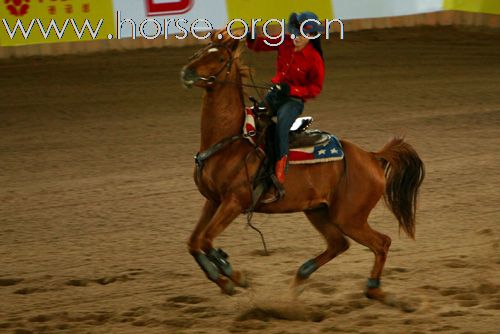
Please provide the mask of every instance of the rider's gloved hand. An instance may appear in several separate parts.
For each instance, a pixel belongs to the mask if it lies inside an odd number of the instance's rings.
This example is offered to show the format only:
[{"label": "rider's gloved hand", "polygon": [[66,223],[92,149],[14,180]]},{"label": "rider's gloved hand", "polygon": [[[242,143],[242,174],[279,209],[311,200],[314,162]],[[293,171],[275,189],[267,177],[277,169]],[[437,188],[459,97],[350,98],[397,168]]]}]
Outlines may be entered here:
[{"label": "rider's gloved hand", "polygon": [[277,95],[281,97],[288,97],[290,94],[291,89],[289,84],[285,82],[281,82],[281,83],[273,85],[271,88],[272,91],[276,92]]}]

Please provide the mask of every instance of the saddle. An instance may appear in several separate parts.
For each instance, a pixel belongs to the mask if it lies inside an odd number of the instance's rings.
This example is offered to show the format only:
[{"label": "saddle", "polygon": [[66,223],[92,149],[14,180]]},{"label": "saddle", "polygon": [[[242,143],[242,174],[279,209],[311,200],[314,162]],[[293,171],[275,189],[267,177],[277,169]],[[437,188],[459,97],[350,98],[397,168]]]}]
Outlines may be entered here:
[{"label": "saddle", "polygon": [[[266,133],[266,139],[263,148],[266,154],[262,164],[254,178],[253,191],[253,209],[259,204],[264,204],[271,203],[278,200],[283,197],[284,191],[274,175],[274,166],[276,147],[276,139],[274,135],[274,131],[276,124],[271,111],[264,106],[260,105],[256,99],[249,97],[254,106],[249,108],[250,114],[256,117],[249,117],[256,122],[252,125],[245,124],[244,133],[253,138],[259,133]],[[299,117],[291,127],[289,137],[289,146],[291,154],[296,149],[316,147],[323,145],[328,145],[332,138],[330,134],[317,130],[307,130],[313,122],[313,117]],[[271,187],[275,187],[277,191],[276,197],[270,200],[261,200],[261,196],[265,194]],[[253,144],[258,144],[256,139]]]},{"label": "saddle", "polygon": [[[290,130],[289,139],[289,148],[291,149],[305,147],[309,147],[324,144],[328,142],[330,138],[328,134],[317,130],[306,130],[310,127],[314,120],[313,117],[307,116],[297,118],[293,124]],[[256,115],[265,115],[269,116],[269,112],[266,107],[258,106],[255,102],[257,101],[253,100],[254,106],[251,108],[253,113]],[[276,123],[272,117],[271,119],[272,122]]]},{"label": "saddle", "polygon": [[[327,134],[318,130],[303,130],[299,132],[293,131],[291,132],[289,138],[289,147],[290,149],[314,146],[326,144],[330,140],[330,136]],[[312,123],[313,119],[311,118],[310,122]],[[303,121],[298,119],[297,121]]]}]

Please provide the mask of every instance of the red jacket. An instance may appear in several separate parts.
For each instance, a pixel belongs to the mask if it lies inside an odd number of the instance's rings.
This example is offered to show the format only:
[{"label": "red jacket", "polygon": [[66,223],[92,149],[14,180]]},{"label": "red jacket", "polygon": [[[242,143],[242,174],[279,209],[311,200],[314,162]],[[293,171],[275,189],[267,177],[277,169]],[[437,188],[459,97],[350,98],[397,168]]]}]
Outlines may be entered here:
[{"label": "red jacket", "polygon": [[313,47],[312,43],[308,43],[304,49],[298,52],[293,51],[295,47],[292,40],[287,34],[283,43],[278,46],[270,46],[265,43],[266,39],[272,44],[276,44],[276,40],[266,38],[259,36],[253,41],[247,41],[247,47],[255,51],[278,51],[277,66],[277,72],[275,76],[271,81],[276,84],[284,81],[290,85],[291,89],[290,95],[305,100],[313,98],[321,92],[323,86],[324,76],[324,63],[318,51]]}]

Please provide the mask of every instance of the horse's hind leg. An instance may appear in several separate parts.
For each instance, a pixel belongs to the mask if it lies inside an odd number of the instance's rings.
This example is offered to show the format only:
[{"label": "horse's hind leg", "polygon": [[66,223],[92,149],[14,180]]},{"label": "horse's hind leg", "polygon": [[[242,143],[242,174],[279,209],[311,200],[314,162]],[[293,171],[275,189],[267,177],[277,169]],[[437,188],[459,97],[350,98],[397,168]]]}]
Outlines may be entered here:
[{"label": "horse's hind leg", "polygon": [[367,283],[366,297],[383,301],[384,301],[385,295],[380,286],[380,279],[391,242],[391,238],[372,229],[368,224],[366,220],[351,220],[341,224],[340,226],[343,232],[348,236],[359,243],[371,249],[375,256],[375,260],[374,265]]},{"label": "horse's hind leg", "polygon": [[344,236],[342,232],[333,222],[327,208],[305,211],[305,213],[312,224],[325,239],[328,248],[322,253],[313,259],[307,261],[301,266],[297,272],[292,286],[296,289],[315,271],[349,248],[349,242]]}]

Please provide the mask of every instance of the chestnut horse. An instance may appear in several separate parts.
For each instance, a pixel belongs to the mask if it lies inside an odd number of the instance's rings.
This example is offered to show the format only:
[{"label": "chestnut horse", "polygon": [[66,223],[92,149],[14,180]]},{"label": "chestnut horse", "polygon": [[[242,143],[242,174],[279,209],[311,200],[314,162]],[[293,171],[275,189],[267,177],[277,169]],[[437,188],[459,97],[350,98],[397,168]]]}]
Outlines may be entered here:
[{"label": "chestnut horse", "polygon": [[[285,184],[286,195],[277,202],[257,205],[254,212],[273,213],[286,213],[303,211],[308,219],[326,240],[327,248],[322,254],[305,262],[296,273],[293,286],[298,287],[315,271],[349,248],[346,236],[371,249],[375,256],[375,262],[368,280],[366,292],[367,297],[384,301],[385,295],[380,286],[380,278],[391,242],[391,238],[372,229],[367,222],[369,214],[382,196],[408,237],[415,238],[415,215],[418,192],[424,177],[424,165],[415,150],[401,138],[394,138],[378,152],[367,152],[349,141],[341,140],[345,155],[344,160],[324,163],[290,166]],[[239,41],[222,34],[219,41],[214,34],[210,44],[192,56],[182,70],[181,77],[185,87],[197,86],[205,89],[201,117],[201,143],[195,171],[195,182],[200,192],[206,199],[200,218],[188,242],[189,251],[209,279],[214,282],[227,294],[233,294],[235,286],[246,287],[247,282],[242,272],[234,270],[227,260],[227,255],[220,249],[214,249],[213,240],[222,233],[237,216],[247,211],[252,205],[252,179],[262,162],[257,149],[241,135],[245,116],[243,84],[244,69],[239,60]]]}]

